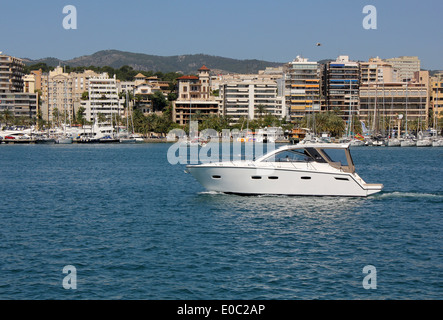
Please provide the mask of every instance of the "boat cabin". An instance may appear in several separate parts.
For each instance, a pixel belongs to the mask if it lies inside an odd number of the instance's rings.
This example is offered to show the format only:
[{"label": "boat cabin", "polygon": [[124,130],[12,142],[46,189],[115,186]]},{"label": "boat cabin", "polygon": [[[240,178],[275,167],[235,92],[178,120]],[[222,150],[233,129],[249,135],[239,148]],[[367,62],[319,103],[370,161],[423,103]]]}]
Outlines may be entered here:
[{"label": "boat cabin", "polygon": [[278,149],[258,159],[257,162],[269,162],[276,163],[287,162],[291,163],[296,162],[307,162],[326,163],[335,168],[349,173],[355,173],[355,166],[350,153],[349,144],[342,145],[326,144],[312,144],[310,145],[304,145],[286,146]]}]

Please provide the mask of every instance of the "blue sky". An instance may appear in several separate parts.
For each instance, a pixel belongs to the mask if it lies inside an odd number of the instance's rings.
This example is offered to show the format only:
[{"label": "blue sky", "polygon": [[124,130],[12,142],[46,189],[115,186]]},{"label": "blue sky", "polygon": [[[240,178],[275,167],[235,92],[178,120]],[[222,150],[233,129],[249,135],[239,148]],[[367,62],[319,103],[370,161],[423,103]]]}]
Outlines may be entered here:
[{"label": "blue sky", "polygon": [[[309,1],[287,0],[262,1],[258,0],[226,0],[220,1],[204,0],[119,0],[82,0],[4,1],[0,4],[0,25],[2,32],[0,40],[0,51],[15,56],[33,58],[53,57],[68,59],[93,53],[100,50],[111,49],[166,56],[199,53],[242,59],[260,59],[278,62],[289,62],[299,55],[314,60],[336,57],[341,54],[349,55],[352,60],[366,60],[371,57],[389,58],[404,55],[419,56],[422,61],[422,69],[443,69],[443,1],[439,0],[313,0]],[[78,30],[65,30],[61,24],[65,16],[62,12],[65,5],[73,5],[77,8]],[[365,30],[361,24],[366,15],[362,12],[365,5],[374,5],[377,9],[377,30]],[[315,46],[317,42],[323,43],[321,47]]]}]

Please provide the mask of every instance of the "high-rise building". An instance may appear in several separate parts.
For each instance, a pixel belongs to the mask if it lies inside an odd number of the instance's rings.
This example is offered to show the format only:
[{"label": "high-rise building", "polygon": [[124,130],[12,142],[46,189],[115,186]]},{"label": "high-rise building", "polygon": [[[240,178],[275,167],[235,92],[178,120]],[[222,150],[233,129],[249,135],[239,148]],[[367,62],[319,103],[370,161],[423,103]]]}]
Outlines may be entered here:
[{"label": "high-rise building", "polygon": [[[431,106],[433,114],[433,122],[432,124],[435,129],[437,129],[437,119],[443,118],[443,73],[440,73],[431,78],[430,83],[430,92]],[[438,128],[439,130],[443,128]]]},{"label": "high-rise building", "polygon": [[23,92],[24,82],[23,83],[24,69],[24,64],[22,60],[11,56],[5,55],[0,53],[0,93],[17,92]]},{"label": "high-rise building", "polygon": [[43,76],[42,98],[43,102],[42,109],[42,118],[51,122],[56,118],[68,119],[67,121],[72,118],[74,113],[72,91],[73,89],[71,80],[68,73],[65,73],[62,67],[57,67],[54,71],[50,71],[48,76]]},{"label": "high-rise building", "polygon": [[339,56],[336,61],[327,63],[325,67],[324,84],[324,90],[326,94],[326,110],[335,111],[346,121],[359,112],[359,105],[360,68],[359,63],[350,61],[348,56]]},{"label": "high-rise building", "polygon": [[101,116],[106,118],[107,122],[115,121],[115,116],[119,115],[123,116],[125,112],[124,103],[123,104],[124,99],[119,99],[116,76],[111,78],[107,73],[100,74],[102,75],[92,77],[88,79],[88,89],[89,99],[81,101],[81,106],[85,108],[85,112],[84,113],[86,121],[92,122],[99,121]]},{"label": "high-rise building", "polygon": [[6,55],[3,55],[0,51],[0,112],[7,111],[11,112],[15,117],[27,117],[31,118],[35,117],[37,113],[38,95],[32,89],[32,92],[24,92],[24,79],[23,81],[24,73],[24,64],[21,59]]},{"label": "high-rise building", "polygon": [[321,83],[321,72],[319,64],[316,62],[310,62],[308,59],[298,56],[295,60],[285,65],[285,104],[288,109],[288,114],[293,121],[304,117],[307,113],[320,112],[322,103]]},{"label": "high-rise building", "polygon": [[398,70],[398,81],[404,82],[411,81],[414,77],[414,72],[420,71],[420,59],[416,56],[401,56],[401,57],[385,59],[384,61],[390,63],[393,67],[393,68]]},{"label": "high-rise building", "polygon": [[[43,119],[52,121],[55,113],[57,113],[68,121],[72,120],[80,105],[82,96],[84,92],[88,92],[89,86],[89,79],[92,77],[97,77],[101,75],[91,70],[86,70],[80,73],[75,72],[65,73],[63,67],[59,66],[47,74],[41,76],[42,88],[42,99],[43,103],[42,108],[42,113]],[[39,79],[37,75],[35,79]]]},{"label": "high-rise building", "polygon": [[253,120],[269,114],[273,115],[279,118],[283,118],[286,114],[283,105],[283,96],[279,94],[278,85],[277,81],[269,78],[258,75],[240,75],[234,78],[228,78],[222,81],[219,87],[223,113],[231,119],[231,124],[238,123],[241,119],[245,119]]},{"label": "high-rise building", "polygon": [[360,62],[361,79],[361,83],[374,83],[393,82],[397,82],[397,70],[389,63],[384,61],[377,57],[378,58],[372,58],[367,62]]},{"label": "high-rise building", "polygon": [[23,92],[28,93],[34,93],[36,89],[36,79],[34,74],[28,74],[30,75],[26,75],[23,77],[24,85]]},{"label": "high-rise building", "polygon": [[11,112],[14,116],[18,117],[35,118],[37,115],[38,93],[23,93],[16,92],[14,93],[0,93],[0,112],[7,110]]},{"label": "high-rise building", "polygon": [[374,132],[388,132],[389,128],[394,129],[400,114],[403,121],[408,121],[410,129],[414,128],[411,123],[423,130],[427,128],[428,110],[428,88],[426,83],[412,82],[405,83],[401,82],[392,82],[390,83],[365,83],[360,85],[360,109],[359,114],[360,120],[364,121],[368,129]]}]

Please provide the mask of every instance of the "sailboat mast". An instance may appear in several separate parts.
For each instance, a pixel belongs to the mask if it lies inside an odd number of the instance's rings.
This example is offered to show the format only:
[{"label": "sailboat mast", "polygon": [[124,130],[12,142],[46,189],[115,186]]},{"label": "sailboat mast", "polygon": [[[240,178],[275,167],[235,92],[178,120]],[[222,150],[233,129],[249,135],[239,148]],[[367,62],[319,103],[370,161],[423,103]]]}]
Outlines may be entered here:
[{"label": "sailboat mast", "polygon": [[126,130],[129,136],[129,119],[128,121],[129,113],[128,97],[128,91],[126,91],[126,123],[127,125]]},{"label": "sailboat mast", "polygon": [[375,92],[374,109],[373,126],[372,130],[374,135],[377,130],[377,111],[378,93],[378,78],[376,81],[375,88]]},{"label": "sailboat mast", "polygon": [[408,83],[406,83],[406,122],[405,131],[405,135],[408,135]]}]

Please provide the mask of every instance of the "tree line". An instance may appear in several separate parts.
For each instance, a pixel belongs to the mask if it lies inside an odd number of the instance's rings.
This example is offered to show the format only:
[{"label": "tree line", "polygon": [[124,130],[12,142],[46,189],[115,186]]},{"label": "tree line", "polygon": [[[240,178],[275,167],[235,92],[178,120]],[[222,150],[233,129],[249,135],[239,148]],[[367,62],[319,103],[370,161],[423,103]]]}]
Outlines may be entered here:
[{"label": "tree line", "polygon": [[[178,77],[182,76],[182,73],[173,72],[169,72],[165,73],[161,72],[145,71],[135,70],[133,67],[126,65],[119,68],[115,68],[108,66],[99,67],[95,66],[84,66],[72,67],[68,65],[63,67],[66,73],[75,72],[80,73],[86,70],[91,70],[98,73],[108,73],[110,77],[116,76],[117,79],[121,81],[133,81],[136,75],[140,73],[147,77],[157,76],[160,81],[166,81],[171,83],[175,82]],[[55,67],[49,66],[45,63],[38,63],[31,65],[26,65],[24,69],[24,74],[29,74],[33,71],[41,69],[44,74],[55,69]]]}]

